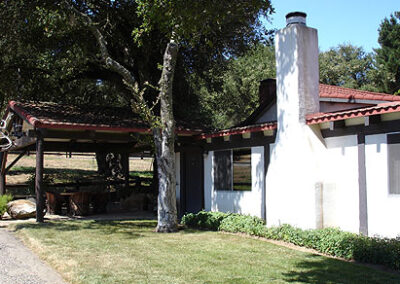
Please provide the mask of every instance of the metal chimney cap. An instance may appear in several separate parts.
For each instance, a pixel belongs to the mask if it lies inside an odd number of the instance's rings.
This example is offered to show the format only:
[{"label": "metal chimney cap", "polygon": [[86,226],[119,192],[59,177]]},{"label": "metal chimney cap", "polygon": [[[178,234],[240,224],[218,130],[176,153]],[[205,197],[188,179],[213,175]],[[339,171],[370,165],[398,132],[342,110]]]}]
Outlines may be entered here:
[{"label": "metal chimney cap", "polygon": [[288,26],[292,24],[299,24],[306,25],[306,18],[307,14],[303,12],[301,12],[295,11],[297,12],[292,12],[287,14],[286,17],[286,25]]}]

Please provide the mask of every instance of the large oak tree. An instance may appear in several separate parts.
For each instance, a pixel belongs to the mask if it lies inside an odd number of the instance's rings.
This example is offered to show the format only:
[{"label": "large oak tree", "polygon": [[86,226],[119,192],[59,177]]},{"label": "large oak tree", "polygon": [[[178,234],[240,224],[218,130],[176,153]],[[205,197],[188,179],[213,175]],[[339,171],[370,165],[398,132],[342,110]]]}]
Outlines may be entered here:
[{"label": "large oak tree", "polygon": [[[161,1],[126,1],[122,0],[84,1],[75,0],[67,1],[29,1],[16,0],[2,2],[0,19],[2,26],[0,45],[1,53],[0,77],[7,80],[1,80],[0,91],[4,99],[17,98],[43,99],[79,103],[94,103],[127,104],[132,102],[131,106],[146,119],[153,131],[158,167],[159,185],[158,232],[176,231],[176,218],[174,162],[174,149],[175,131],[173,110],[185,115],[184,109],[194,109],[192,105],[196,103],[196,93],[189,83],[191,75],[209,69],[212,64],[223,64],[230,57],[239,55],[263,36],[263,28],[259,20],[262,15],[267,16],[272,10],[269,1],[261,0],[237,1]],[[186,102],[188,107],[182,107],[173,100],[173,96],[181,98],[180,102]]]}]

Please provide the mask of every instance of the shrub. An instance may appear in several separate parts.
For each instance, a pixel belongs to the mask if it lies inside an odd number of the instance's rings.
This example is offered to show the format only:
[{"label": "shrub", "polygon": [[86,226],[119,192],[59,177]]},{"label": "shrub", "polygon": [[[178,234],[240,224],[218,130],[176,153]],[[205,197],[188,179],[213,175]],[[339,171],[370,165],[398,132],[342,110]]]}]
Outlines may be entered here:
[{"label": "shrub", "polygon": [[181,222],[183,224],[190,228],[203,229],[215,231],[219,230],[220,224],[223,219],[230,215],[230,213],[216,212],[201,211],[195,214],[191,213],[190,213],[183,216]]},{"label": "shrub", "polygon": [[1,216],[6,212],[7,208],[7,203],[13,199],[12,195],[8,194],[4,194],[6,195],[0,195],[0,218],[1,220]]},{"label": "shrub", "polygon": [[342,231],[335,228],[328,228],[312,230],[304,230],[287,225],[267,228],[263,220],[257,217],[243,215],[231,213],[211,212],[202,211],[196,214],[187,214],[182,219],[182,223],[189,227],[201,229],[217,230],[229,232],[238,232],[288,242],[300,246],[311,248],[326,254],[347,259],[352,259],[361,262],[383,265],[396,270],[400,270],[400,239],[391,239],[373,238]]},{"label": "shrub", "polygon": [[225,217],[220,223],[219,230],[229,232],[239,232],[257,236],[263,236],[266,230],[265,223],[261,218],[237,214],[231,214]]}]

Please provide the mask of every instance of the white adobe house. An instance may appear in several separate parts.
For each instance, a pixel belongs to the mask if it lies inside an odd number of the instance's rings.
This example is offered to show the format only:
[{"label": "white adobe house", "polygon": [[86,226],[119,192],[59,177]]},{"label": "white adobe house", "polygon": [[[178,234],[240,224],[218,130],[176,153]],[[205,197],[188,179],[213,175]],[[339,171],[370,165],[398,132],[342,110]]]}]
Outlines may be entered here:
[{"label": "white adobe house", "polygon": [[181,140],[176,150],[177,200],[180,213],[198,211],[202,209],[213,211],[236,212],[265,218],[267,226],[290,224],[304,229],[310,228],[338,227],[343,230],[373,236],[397,237],[400,233],[400,112],[400,97],[319,84],[318,47],[317,30],[306,26],[306,14],[299,12],[287,14],[287,26],[276,33],[276,57],[277,75],[276,80],[264,80],[260,87],[260,107],[240,126],[222,131],[194,136],[192,140]]}]

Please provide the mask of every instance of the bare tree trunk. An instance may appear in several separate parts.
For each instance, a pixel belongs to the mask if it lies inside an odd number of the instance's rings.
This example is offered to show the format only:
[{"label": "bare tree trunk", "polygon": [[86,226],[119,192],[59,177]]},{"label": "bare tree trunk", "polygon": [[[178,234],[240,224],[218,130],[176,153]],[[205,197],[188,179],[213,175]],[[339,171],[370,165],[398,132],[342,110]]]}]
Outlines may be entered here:
[{"label": "bare tree trunk", "polygon": [[175,166],[175,153],[174,149],[175,137],[175,123],[173,115],[172,92],[173,79],[178,51],[178,46],[172,39],[168,44],[164,53],[162,74],[159,82],[160,90],[160,102],[161,106],[160,111],[161,123],[161,127],[153,130],[158,170],[159,189],[158,200],[158,224],[156,230],[158,232],[173,232],[177,231],[176,187]]},{"label": "bare tree trunk", "polygon": [[127,154],[123,153],[124,154],[118,153],[104,153],[96,152],[96,160],[98,168],[98,174],[115,179],[122,178],[126,178],[126,173],[130,171],[127,167],[126,163],[124,163],[124,158],[125,160]]}]

